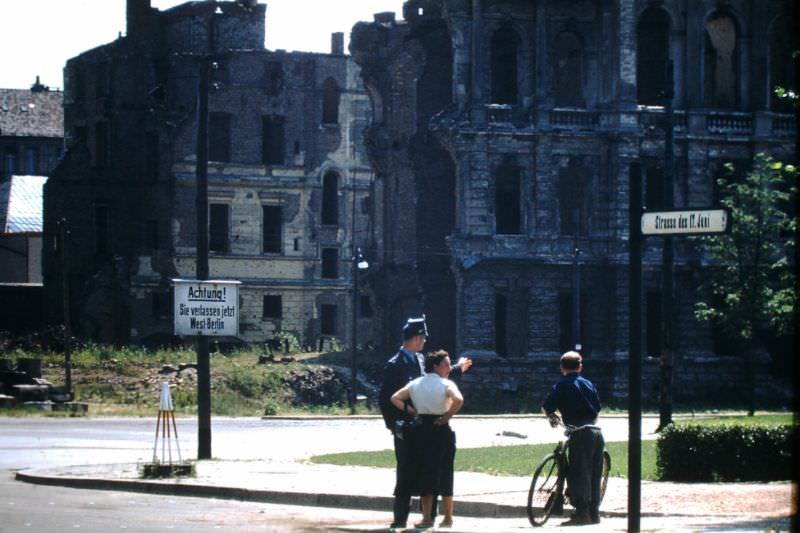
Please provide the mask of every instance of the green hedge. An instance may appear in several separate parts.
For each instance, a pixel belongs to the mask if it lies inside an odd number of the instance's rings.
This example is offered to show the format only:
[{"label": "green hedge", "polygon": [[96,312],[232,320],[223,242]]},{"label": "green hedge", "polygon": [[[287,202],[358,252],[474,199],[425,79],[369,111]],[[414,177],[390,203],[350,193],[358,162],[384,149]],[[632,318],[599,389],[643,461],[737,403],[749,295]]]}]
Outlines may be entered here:
[{"label": "green hedge", "polygon": [[693,425],[670,425],[661,432],[657,442],[657,464],[659,479],[666,481],[690,481],[699,482],[722,481],[770,481],[792,479],[792,451],[798,443],[798,431],[796,426],[786,425],[758,426],[732,425],[711,426]]}]

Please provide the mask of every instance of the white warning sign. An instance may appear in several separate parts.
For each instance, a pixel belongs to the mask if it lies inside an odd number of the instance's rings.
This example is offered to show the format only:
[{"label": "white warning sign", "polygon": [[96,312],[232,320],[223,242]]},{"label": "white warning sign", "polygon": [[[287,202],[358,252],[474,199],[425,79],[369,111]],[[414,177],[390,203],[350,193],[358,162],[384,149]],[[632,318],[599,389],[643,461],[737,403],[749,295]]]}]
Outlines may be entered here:
[{"label": "white warning sign", "polygon": [[208,280],[204,281],[174,279],[174,330],[176,335],[194,335],[237,336],[239,319],[238,298],[239,281]]}]

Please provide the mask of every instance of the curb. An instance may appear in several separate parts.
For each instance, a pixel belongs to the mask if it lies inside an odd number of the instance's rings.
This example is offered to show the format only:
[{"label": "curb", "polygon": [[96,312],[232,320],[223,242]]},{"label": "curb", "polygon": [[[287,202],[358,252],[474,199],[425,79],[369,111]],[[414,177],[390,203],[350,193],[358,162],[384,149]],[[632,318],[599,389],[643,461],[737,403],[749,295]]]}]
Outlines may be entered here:
[{"label": "curb", "polygon": [[[109,490],[173,496],[219,498],[264,503],[393,512],[393,497],[280,491],[278,490],[246,489],[238,487],[220,486],[186,483],[169,483],[141,480],[129,480],[83,477],[70,477],[38,474],[34,471],[20,471],[15,473],[15,480],[27,483],[80,489]],[[459,516],[478,518],[527,518],[527,508],[522,506],[463,500],[457,500],[456,504]],[[601,511],[601,517],[626,517],[628,513],[619,511]],[[642,517],[681,516],[674,513],[641,513]]]}]

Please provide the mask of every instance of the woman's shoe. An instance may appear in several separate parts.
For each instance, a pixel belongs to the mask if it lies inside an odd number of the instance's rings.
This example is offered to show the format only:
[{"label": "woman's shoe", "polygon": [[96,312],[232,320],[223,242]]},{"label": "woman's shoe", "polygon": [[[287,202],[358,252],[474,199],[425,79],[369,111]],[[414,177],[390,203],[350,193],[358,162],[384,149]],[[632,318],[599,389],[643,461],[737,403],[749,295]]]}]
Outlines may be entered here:
[{"label": "woman's shoe", "polygon": [[453,521],[444,519],[439,523],[438,527],[441,528],[451,528],[453,525]]},{"label": "woman's shoe", "polygon": [[417,529],[427,529],[435,527],[433,522],[426,522],[422,521],[422,522],[415,523],[414,526]]}]

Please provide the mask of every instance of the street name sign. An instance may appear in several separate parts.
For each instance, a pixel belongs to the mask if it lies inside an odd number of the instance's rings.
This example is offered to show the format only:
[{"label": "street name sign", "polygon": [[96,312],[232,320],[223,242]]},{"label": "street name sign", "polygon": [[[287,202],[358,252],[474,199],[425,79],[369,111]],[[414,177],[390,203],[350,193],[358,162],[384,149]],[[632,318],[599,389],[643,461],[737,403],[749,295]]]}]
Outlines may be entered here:
[{"label": "street name sign", "polygon": [[730,229],[730,218],[727,209],[688,209],[690,210],[653,212],[644,213],[641,217],[641,231],[643,235],[695,235],[725,233]]},{"label": "street name sign", "polygon": [[174,301],[174,334],[181,336],[198,335],[221,336],[238,336],[239,314],[239,281],[217,280],[195,280],[173,279]]}]

